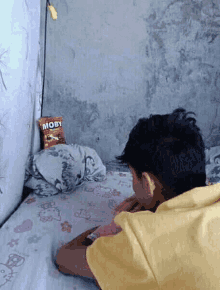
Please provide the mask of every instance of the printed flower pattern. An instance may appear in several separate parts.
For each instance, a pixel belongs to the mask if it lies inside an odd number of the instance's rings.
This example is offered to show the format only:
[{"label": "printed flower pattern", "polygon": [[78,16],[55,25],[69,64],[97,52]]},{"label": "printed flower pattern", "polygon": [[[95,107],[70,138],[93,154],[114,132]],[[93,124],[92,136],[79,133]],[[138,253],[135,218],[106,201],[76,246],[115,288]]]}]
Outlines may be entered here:
[{"label": "printed flower pattern", "polygon": [[14,247],[14,245],[18,245],[18,243],[19,239],[14,240],[13,238],[11,241],[12,242],[10,242],[6,245],[10,245],[10,247]]},{"label": "printed flower pattern", "polygon": [[69,224],[68,221],[63,222],[65,223],[61,223],[63,233],[65,231],[67,231],[69,234],[71,231],[72,225]]}]

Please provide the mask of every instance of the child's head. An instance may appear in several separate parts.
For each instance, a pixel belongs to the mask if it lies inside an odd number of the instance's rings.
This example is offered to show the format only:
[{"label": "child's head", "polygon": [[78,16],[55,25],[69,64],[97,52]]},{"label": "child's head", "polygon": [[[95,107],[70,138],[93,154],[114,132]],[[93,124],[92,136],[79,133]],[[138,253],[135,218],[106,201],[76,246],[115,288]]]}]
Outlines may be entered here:
[{"label": "child's head", "polygon": [[[129,138],[122,155],[115,158],[121,163],[127,164],[134,173],[138,183],[142,181],[143,177],[153,179],[158,189],[161,189],[161,200],[167,200],[172,198],[196,187],[206,186],[205,155],[205,146],[199,129],[194,118],[188,118],[187,115],[191,113],[195,115],[193,112],[186,113],[186,109],[178,108],[172,114],[160,115],[152,115],[148,118],[141,118],[130,133]],[[136,195],[138,191],[134,189]]]}]

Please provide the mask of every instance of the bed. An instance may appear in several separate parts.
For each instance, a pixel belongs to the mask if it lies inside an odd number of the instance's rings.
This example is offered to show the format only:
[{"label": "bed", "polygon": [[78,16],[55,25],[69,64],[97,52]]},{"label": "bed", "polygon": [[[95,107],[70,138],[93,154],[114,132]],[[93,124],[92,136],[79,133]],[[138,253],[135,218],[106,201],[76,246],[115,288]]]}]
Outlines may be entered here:
[{"label": "bed", "polygon": [[[78,147],[78,154],[82,157],[78,160],[90,160],[84,164],[84,173],[81,167],[81,180],[77,169],[73,174],[67,170],[63,176],[59,170],[51,172],[46,170],[43,175],[37,160],[45,160],[45,156],[50,150],[45,153],[39,152],[36,156],[32,156],[32,162],[28,161],[29,167],[26,171],[25,186],[32,188],[32,192],[26,197],[18,208],[1,228],[0,243],[1,252],[0,263],[0,288],[10,290],[20,289],[24,290],[69,289],[73,290],[90,289],[98,289],[93,279],[87,278],[68,276],[59,273],[54,264],[54,258],[59,248],[86,230],[96,226],[110,223],[114,214],[114,207],[133,194],[131,173],[127,171],[122,172],[114,170],[103,164],[94,150],[86,151],[84,147]],[[206,149],[206,162],[207,184],[220,182],[220,146]],[[59,169],[64,159],[69,165],[68,156],[73,161],[68,150],[61,150],[58,144],[51,151],[57,162],[55,167]],[[65,176],[65,181],[61,182],[61,177]],[[71,166],[64,166],[70,170]],[[74,179],[74,183],[67,182]]]}]

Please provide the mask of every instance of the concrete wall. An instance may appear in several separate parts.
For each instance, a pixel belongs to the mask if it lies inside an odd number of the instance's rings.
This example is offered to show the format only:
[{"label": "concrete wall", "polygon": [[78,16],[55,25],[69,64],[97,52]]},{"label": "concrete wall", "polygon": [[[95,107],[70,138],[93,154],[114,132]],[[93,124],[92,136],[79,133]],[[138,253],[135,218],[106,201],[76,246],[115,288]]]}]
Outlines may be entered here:
[{"label": "concrete wall", "polygon": [[[213,146],[220,145],[220,17],[220,4],[218,0],[149,1],[141,0],[114,0],[110,1],[86,0],[77,1],[63,0],[54,0],[53,4],[58,13],[58,19],[54,22],[48,12],[47,31],[46,62],[46,75],[43,106],[43,116],[63,116],[67,144],[76,143],[94,148],[104,162],[113,160],[114,156],[121,153],[125,145],[129,133],[140,117],[146,117],[150,114],[163,114],[168,113],[180,106],[197,114],[198,125],[202,128],[206,146]],[[45,10],[45,5],[42,0],[41,15],[41,51],[43,56]]]},{"label": "concrete wall", "polygon": [[39,85],[40,73],[38,57],[40,51],[39,46],[40,20],[40,9],[38,0],[24,1],[9,0],[5,2],[0,12],[1,41],[0,50],[0,99],[1,103],[0,110],[0,204],[0,227],[10,216],[16,209],[22,198],[22,193],[24,182],[26,162],[30,153],[34,153],[39,150],[40,144],[35,137],[39,136],[35,130],[34,118],[40,106],[35,103],[39,96]]}]

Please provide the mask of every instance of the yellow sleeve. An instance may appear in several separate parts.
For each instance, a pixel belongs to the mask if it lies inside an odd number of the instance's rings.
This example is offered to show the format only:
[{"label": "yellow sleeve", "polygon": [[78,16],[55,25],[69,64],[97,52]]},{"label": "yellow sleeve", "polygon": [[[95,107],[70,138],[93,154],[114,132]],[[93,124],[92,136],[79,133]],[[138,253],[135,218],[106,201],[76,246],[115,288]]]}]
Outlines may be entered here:
[{"label": "yellow sleeve", "polygon": [[150,267],[146,257],[134,233],[129,226],[128,222],[124,221],[123,230],[116,235],[109,237],[99,237],[92,245],[87,248],[86,257],[90,268],[97,280],[101,288],[104,290],[114,289],[115,290],[119,289],[134,290],[144,290],[149,289],[154,290],[159,289],[153,273]]}]

